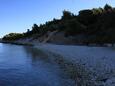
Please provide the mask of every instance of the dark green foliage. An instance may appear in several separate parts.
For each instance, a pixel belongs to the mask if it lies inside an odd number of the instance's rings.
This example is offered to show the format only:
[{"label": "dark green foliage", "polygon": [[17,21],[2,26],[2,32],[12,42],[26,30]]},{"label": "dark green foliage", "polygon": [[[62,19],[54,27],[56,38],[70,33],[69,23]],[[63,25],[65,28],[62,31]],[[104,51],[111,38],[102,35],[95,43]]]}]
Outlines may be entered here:
[{"label": "dark green foliage", "polygon": [[92,10],[83,10],[79,11],[79,16],[89,16],[93,14]]},{"label": "dark green foliage", "polygon": [[92,9],[93,15],[97,15],[102,14],[104,10],[101,8],[94,8]]},{"label": "dark green foliage", "polygon": [[89,25],[95,22],[95,15],[93,15],[93,11],[91,10],[81,10],[83,11],[79,11],[78,20],[79,22],[83,24],[88,26]]},{"label": "dark green foliage", "polygon": [[74,16],[71,12],[64,10],[63,13],[62,20],[68,20],[74,17]]},{"label": "dark green foliage", "polygon": [[68,21],[66,26],[65,33],[66,36],[73,35],[71,36],[75,35],[80,34],[84,32],[85,32],[86,28],[85,26],[80,23],[75,19],[71,19],[73,20]]},{"label": "dark green foliage", "polygon": [[37,24],[34,24],[32,28],[32,33],[39,33],[39,28]]},{"label": "dark green foliage", "polygon": [[107,3],[104,7],[104,11],[105,9],[107,11],[112,9],[113,8],[109,5]]},{"label": "dark green foliage", "polygon": [[9,34],[4,36],[3,39],[4,40],[13,41],[21,38],[25,35],[18,33],[11,33]]}]

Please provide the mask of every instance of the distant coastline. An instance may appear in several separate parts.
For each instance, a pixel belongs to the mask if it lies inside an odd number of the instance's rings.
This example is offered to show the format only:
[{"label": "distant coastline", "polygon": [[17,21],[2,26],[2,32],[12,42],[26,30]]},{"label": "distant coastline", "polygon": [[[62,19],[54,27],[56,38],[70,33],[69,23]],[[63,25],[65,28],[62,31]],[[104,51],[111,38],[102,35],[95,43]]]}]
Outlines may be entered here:
[{"label": "distant coastline", "polygon": [[31,46],[35,46],[31,43],[26,43],[22,42],[10,41],[0,41],[0,43],[11,44],[18,45]]},{"label": "distant coastline", "polygon": [[111,5],[106,4],[103,8],[96,8],[90,9],[80,10],[78,15],[76,15],[68,11],[64,10],[61,19],[54,19],[38,26],[37,24],[33,24],[32,29],[27,29],[27,31],[23,33],[11,33],[7,34],[2,38],[2,42],[7,43],[22,44],[44,43],[49,43],[61,45],[86,45],[105,46],[109,44],[109,45],[114,46],[115,42],[115,21],[115,8],[110,6]]}]

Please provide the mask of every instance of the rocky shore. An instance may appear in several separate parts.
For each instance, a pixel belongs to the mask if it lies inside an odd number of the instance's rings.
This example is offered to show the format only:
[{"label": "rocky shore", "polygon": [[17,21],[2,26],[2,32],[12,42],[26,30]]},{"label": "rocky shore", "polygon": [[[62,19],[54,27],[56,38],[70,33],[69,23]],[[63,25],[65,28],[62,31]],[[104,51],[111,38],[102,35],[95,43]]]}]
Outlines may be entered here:
[{"label": "rocky shore", "polygon": [[45,43],[29,42],[19,41],[11,42],[7,41],[2,41],[2,43],[7,43],[19,45],[30,45],[45,52],[50,52],[54,54],[59,55],[63,57],[63,60],[68,61],[73,64],[72,69],[74,65],[76,65],[76,69],[78,69],[76,73],[77,81],[80,81],[80,83],[83,83],[82,86],[86,86],[87,83],[88,85],[89,86],[115,86],[115,57],[114,59],[115,53],[115,48],[113,47],[101,47],[85,46],[69,45],[60,45]]}]

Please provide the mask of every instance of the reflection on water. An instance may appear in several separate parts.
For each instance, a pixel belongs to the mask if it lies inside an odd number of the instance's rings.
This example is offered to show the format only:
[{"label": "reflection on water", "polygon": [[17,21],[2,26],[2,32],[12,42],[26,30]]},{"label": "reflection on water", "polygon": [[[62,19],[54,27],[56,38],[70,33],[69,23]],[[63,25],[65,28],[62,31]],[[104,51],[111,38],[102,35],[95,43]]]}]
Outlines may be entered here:
[{"label": "reflection on water", "polygon": [[61,71],[60,67],[51,60],[49,55],[44,53],[43,52],[38,50],[31,47],[26,46],[21,46],[5,44],[0,44],[0,86],[74,86],[71,82],[71,80],[64,78],[61,77],[63,73],[62,72],[64,71]]}]

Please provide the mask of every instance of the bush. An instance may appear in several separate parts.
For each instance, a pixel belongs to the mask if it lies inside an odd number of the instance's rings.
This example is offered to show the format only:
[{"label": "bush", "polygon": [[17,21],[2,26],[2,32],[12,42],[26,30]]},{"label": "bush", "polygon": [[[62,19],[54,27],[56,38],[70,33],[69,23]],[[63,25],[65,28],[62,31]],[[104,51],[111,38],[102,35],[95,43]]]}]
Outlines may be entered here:
[{"label": "bush", "polygon": [[1,39],[6,40],[13,41],[21,38],[25,35],[24,34],[16,33],[11,33],[6,35]]}]

